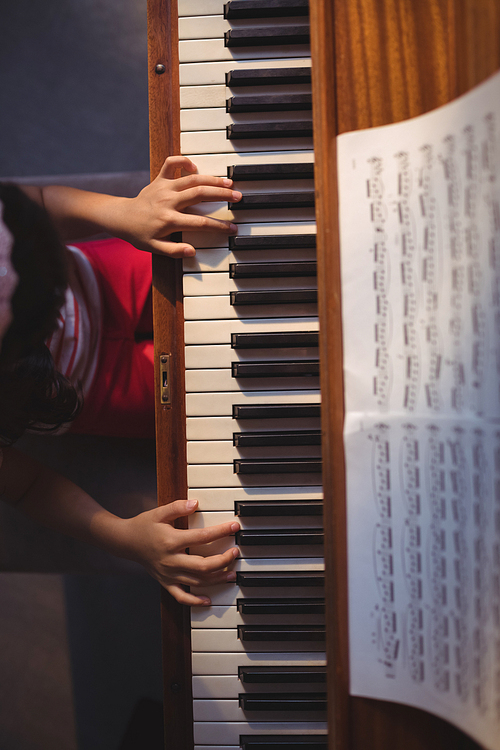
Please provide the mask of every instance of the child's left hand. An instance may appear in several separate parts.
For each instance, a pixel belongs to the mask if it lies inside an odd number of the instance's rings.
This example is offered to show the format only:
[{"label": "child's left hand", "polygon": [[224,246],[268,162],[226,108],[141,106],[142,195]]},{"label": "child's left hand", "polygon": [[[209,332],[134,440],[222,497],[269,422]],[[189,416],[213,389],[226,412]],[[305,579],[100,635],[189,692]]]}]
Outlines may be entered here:
[{"label": "child's left hand", "polygon": [[237,573],[229,571],[228,567],[238,554],[238,547],[233,547],[222,553],[204,557],[186,552],[186,548],[209,543],[233,535],[240,527],[237,522],[229,522],[201,529],[179,529],[174,527],[174,521],[178,518],[190,515],[196,510],[197,501],[178,500],[167,505],[143,512],[136,516],[128,519],[120,519],[120,530],[117,536],[122,541],[122,555],[142,564],[146,569],[178,602],[191,606],[210,606],[210,599],[205,596],[201,597],[185,591],[184,586],[212,585],[234,581]]}]

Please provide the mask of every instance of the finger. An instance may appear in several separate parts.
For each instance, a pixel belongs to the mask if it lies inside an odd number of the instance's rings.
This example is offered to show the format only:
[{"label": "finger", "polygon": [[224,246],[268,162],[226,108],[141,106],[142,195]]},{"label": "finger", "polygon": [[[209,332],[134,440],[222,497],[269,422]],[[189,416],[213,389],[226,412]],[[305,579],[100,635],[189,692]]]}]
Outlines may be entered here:
[{"label": "finger", "polygon": [[197,171],[197,167],[188,157],[179,155],[167,157],[159,173],[159,177],[167,179],[173,179],[177,170],[182,169],[191,173]]},{"label": "finger", "polygon": [[213,573],[188,574],[184,572],[175,574],[170,572],[168,576],[169,580],[175,580],[177,584],[188,586],[193,586],[197,587],[204,586],[211,586],[229,583],[236,581],[236,572],[225,570],[224,570]]},{"label": "finger", "polygon": [[161,239],[159,240],[149,240],[149,251],[154,254],[167,256],[173,258],[193,257],[197,253],[194,247],[185,243],[177,243]]},{"label": "finger", "polygon": [[240,524],[234,521],[203,528],[193,529],[179,530],[182,540],[182,547],[192,547],[205,544],[234,535],[240,528]]},{"label": "finger", "polygon": [[218,577],[218,582],[223,581],[223,576],[229,572],[224,569],[228,568],[239,555],[239,549],[236,547],[232,547],[225,552],[207,556],[186,554],[177,556],[175,560],[175,566],[178,571],[183,571],[178,575],[185,575],[198,577],[202,577],[207,580],[214,575]]},{"label": "finger", "polygon": [[242,197],[241,192],[225,188],[208,186],[197,186],[197,187],[185,190],[178,194],[176,210],[180,210],[205,202],[239,202]]},{"label": "finger", "polygon": [[158,521],[171,522],[172,520],[192,514],[198,506],[198,500],[188,499],[190,500],[177,500],[159,507],[154,510]]},{"label": "finger", "polygon": [[238,229],[237,225],[230,222],[217,219],[199,214],[191,213],[184,213],[178,212],[173,215],[172,224],[173,222],[173,231],[178,232],[182,232],[193,231],[197,232],[201,231],[206,232],[220,232],[225,234],[234,235],[238,234]]},{"label": "finger", "polygon": [[205,596],[198,596],[186,591],[180,586],[173,584],[164,587],[179,603],[189,606],[210,606],[211,600]]},{"label": "finger", "polygon": [[228,178],[214,176],[210,175],[190,174],[190,175],[177,179],[172,187],[179,192],[192,188],[204,186],[223,188],[232,188],[233,184],[232,180]]}]

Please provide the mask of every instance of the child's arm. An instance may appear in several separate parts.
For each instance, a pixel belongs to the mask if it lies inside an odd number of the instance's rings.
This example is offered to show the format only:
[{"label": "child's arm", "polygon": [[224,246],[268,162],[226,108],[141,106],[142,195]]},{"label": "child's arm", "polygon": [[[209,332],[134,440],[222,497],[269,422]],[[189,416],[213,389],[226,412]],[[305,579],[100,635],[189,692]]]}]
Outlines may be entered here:
[{"label": "child's arm", "polygon": [[189,515],[196,509],[196,502],[179,500],[167,506],[155,508],[128,519],[122,519],[107,511],[78,486],[19,451],[12,449],[5,450],[0,473],[0,496],[40,523],[60,532],[97,546],[115,555],[141,563],[151,575],[161,583],[177,601],[187,605],[210,605],[208,597],[199,597],[184,591],[183,585],[208,585],[235,580],[236,574],[228,571],[227,567],[238,554],[237,548],[232,548],[224,553],[206,557],[185,554],[185,548],[213,541],[231,535],[239,528],[239,524],[230,522],[200,530],[183,530],[174,528],[172,524],[176,518]]},{"label": "child's arm", "polygon": [[[184,209],[204,201],[235,202],[241,198],[241,193],[231,190],[232,181],[225,178],[206,176],[196,174],[196,167],[188,157],[175,156],[167,158],[157,178],[134,198],[125,198],[90,192],[62,186],[49,186],[41,188],[21,186],[30,198],[44,206],[58,229],[63,241],[74,240],[104,231],[129,242],[140,249],[155,253],[178,257],[194,255],[195,249],[185,243],[168,242],[165,238],[174,232],[191,231],[210,231],[236,234],[236,226],[228,222],[194,214],[184,213]],[[174,180],[175,173],[182,169],[191,174]]]}]

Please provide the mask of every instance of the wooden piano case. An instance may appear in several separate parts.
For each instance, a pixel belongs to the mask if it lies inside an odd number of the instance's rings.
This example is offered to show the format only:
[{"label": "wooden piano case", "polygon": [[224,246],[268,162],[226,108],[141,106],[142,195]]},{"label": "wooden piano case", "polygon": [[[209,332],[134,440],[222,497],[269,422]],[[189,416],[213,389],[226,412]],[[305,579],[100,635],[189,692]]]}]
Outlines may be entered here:
[{"label": "wooden piano case", "polygon": [[[336,169],[336,134],[400,121],[427,112],[459,96],[500,68],[500,0],[310,0],[317,225],[323,442],[324,515],[326,546],[328,684],[329,704],[329,745],[332,750],[439,750],[448,746],[458,750],[472,750],[478,746],[457,729],[432,715],[401,705],[349,696],[345,484],[342,431],[343,425],[342,340]],[[153,257],[153,292],[158,403],[156,421],[159,503],[164,504],[187,495],[185,444],[183,325],[180,261]],[[148,19],[151,173],[155,178],[166,156],[180,153],[177,30],[177,0],[148,0]],[[193,745],[192,728],[189,612],[164,593],[162,604],[164,655],[166,746],[169,750],[189,750]],[[170,355],[169,394],[167,402],[161,402],[160,356]]]}]

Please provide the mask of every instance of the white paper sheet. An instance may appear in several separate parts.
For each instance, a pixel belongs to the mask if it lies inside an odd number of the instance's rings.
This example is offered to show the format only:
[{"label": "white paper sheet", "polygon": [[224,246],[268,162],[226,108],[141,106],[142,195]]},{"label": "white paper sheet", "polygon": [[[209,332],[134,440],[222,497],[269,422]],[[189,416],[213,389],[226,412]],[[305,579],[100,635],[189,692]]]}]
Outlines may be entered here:
[{"label": "white paper sheet", "polygon": [[403,123],[345,134],[338,138],[338,155],[346,404],[345,440],[347,473],[351,694],[404,702],[431,711],[455,723],[488,748],[500,750],[500,190],[500,75],[496,75],[463,97],[435,111]]}]

